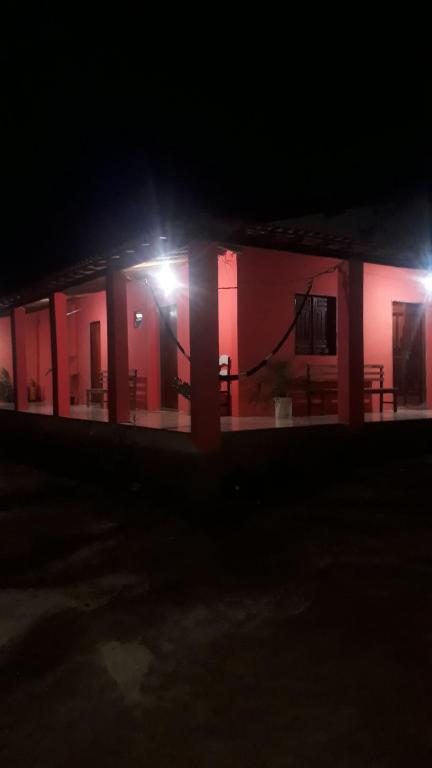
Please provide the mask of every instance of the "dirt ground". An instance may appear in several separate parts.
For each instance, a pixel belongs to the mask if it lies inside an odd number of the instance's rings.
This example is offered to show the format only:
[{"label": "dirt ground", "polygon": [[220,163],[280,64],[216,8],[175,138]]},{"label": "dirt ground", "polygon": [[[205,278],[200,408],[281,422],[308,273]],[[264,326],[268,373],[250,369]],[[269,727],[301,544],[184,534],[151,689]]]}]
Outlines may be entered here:
[{"label": "dirt ground", "polygon": [[432,766],[432,529],[430,499],[432,458],[358,470],[347,483],[330,484],[291,503],[288,477],[286,498],[266,500],[247,493],[220,507],[157,507],[146,499],[145,488],[132,486],[117,494],[59,479],[29,468],[3,465],[0,472],[0,765],[6,768],[133,767],[166,768],[387,768]]}]

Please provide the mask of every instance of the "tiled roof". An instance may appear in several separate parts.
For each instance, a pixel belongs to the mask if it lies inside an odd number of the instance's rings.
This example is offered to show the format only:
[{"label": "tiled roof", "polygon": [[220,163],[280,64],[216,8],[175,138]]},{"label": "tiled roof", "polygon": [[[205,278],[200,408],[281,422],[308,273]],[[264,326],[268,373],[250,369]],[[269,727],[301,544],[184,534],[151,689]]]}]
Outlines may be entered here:
[{"label": "tiled roof", "polygon": [[247,224],[222,221],[195,227],[188,232],[183,227],[177,236],[168,237],[160,236],[148,241],[132,241],[111,253],[89,258],[49,276],[26,288],[20,293],[0,298],[0,313],[8,312],[12,307],[27,304],[46,296],[55,291],[64,291],[71,287],[105,275],[109,267],[126,268],[158,257],[162,247],[165,253],[187,253],[187,244],[196,238],[216,240],[224,247],[239,250],[243,246],[250,246],[337,258],[354,259],[397,266],[429,268],[428,228],[429,220],[423,215],[425,210],[413,204],[402,210],[396,206],[352,210],[335,217],[309,216],[270,224],[266,223]]}]

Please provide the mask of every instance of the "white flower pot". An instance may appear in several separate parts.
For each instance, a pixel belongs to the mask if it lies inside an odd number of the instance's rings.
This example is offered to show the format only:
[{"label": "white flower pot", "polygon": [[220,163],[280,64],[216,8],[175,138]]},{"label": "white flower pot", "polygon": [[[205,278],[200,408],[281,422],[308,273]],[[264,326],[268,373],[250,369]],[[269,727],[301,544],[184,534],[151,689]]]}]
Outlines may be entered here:
[{"label": "white flower pot", "polygon": [[288,397],[274,397],[275,411],[275,417],[276,421],[284,419],[292,419],[292,398]]}]

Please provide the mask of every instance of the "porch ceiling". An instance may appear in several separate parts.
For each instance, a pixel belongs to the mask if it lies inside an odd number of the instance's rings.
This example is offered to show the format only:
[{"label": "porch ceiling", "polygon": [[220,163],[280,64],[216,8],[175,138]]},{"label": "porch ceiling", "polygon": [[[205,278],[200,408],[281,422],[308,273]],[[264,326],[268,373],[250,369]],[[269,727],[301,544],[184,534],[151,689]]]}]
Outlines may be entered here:
[{"label": "porch ceiling", "polygon": [[[103,279],[109,267],[125,269],[147,261],[155,262],[159,257],[160,241],[152,243],[148,242],[134,242],[103,256],[99,256],[85,260],[46,277],[40,281],[25,288],[21,293],[0,297],[0,314],[7,314],[13,307],[27,305],[36,302],[43,296],[49,296],[52,292],[60,291],[72,295],[76,292],[75,287],[80,285],[80,293],[86,293],[86,285],[89,291],[102,290],[104,286]],[[165,255],[186,253],[186,249],[175,248],[173,244],[167,242],[164,248]]]},{"label": "porch ceiling", "polygon": [[[127,269],[144,262],[160,260],[162,249],[165,256],[187,256],[189,243],[198,238],[218,241],[223,246],[237,251],[243,246],[249,246],[328,257],[360,260],[373,263],[424,269],[429,266],[412,241],[383,237],[364,240],[355,230],[353,236],[340,229],[336,222],[323,224],[322,217],[303,217],[303,219],[271,224],[265,223],[248,225],[243,222],[221,221],[187,229],[182,227],[170,237],[159,236],[153,239],[132,241],[108,253],[87,259],[48,276],[37,283],[27,287],[18,294],[0,297],[0,314],[6,314],[15,306],[27,305],[56,291],[71,293],[75,287],[93,281],[101,281],[109,267]],[[330,230],[334,224],[334,233]]]},{"label": "porch ceiling", "polygon": [[[430,266],[424,257],[412,249],[404,249],[393,247],[387,247],[374,243],[364,243],[352,237],[274,224],[247,226],[235,234],[232,243],[238,245],[259,247],[265,249],[279,250],[333,258],[352,259],[391,266],[424,269]],[[236,248],[232,244],[228,243],[228,247]]]}]

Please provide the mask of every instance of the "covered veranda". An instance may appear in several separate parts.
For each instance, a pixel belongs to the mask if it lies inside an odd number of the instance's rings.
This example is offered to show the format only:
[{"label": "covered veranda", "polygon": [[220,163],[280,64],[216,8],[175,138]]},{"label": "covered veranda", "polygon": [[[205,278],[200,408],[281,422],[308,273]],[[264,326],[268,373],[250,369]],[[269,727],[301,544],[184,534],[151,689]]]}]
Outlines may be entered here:
[{"label": "covered veranda", "polygon": [[[286,233],[284,242],[279,231],[276,244],[272,232],[249,232],[238,245],[205,241],[175,250],[166,245],[163,259],[152,249],[146,253],[130,248],[121,255],[83,264],[43,285],[44,300],[34,292],[24,304],[4,306],[2,321],[9,326],[8,353],[14,391],[14,400],[1,403],[1,408],[70,419],[130,425],[146,429],[190,433],[194,446],[201,451],[217,451],[222,433],[342,425],[358,431],[363,424],[428,419],[432,417],[430,375],[430,309],[425,287],[426,271],[379,263],[371,252],[360,252],[344,239],[316,236],[314,243],[303,233]],[[296,295],[305,293],[310,276],[314,276],[314,296],[334,296],[337,301],[336,331],[338,348],[319,355],[318,362],[335,368],[336,407],[313,405],[309,413],[296,404],[292,416],[276,417],[271,405],[256,404],[248,394],[252,377],[242,375],[232,383],[230,413],[221,412],[221,380],[218,362],[222,353],[228,352],[232,362],[231,373],[245,372],[270,349],[288,321],[293,320]],[[425,363],[423,393],[417,400],[399,398],[396,412],[387,398],[382,411],[375,402],[365,403],[364,364],[379,362],[385,370],[385,389],[396,390],[391,355],[391,340],[388,329],[392,304],[399,300],[424,306]],[[177,373],[190,383],[190,401],[179,394],[173,408],[161,408],[160,348],[153,359],[140,357],[144,344],[151,348],[161,329],[160,306],[152,307],[154,332],[141,343],[139,320],[150,317],[142,296],[142,277],[156,263],[159,268],[165,259],[183,272],[184,294],[176,299],[177,334],[185,355],[178,351]],[[79,332],[76,347],[71,348],[71,316],[90,324],[94,315],[83,310],[90,300],[98,304],[103,335],[106,326],[106,350],[102,352],[108,383],[104,402],[84,399],[92,384],[79,359],[80,349]],[[42,364],[36,361],[46,377],[44,399],[29,399],[29,307],[35,319],[40,315],[46,356]],[[304,369],[316,360],[297,349],[296,326],[277,356],[282,361],[291,355],[296,365],[296,387]],[[148,382],[147,401],[130,403],[130,379],[131,367]],[[72,375],[81,379],[77,394],[72,393]],[[230,253],[230,272],[225,268]]]},{"label": "covered veranda", "polygon": [[[222,416],[220,420],[220,432],[233,432],[298,428],[336,425],[340,423],[339,415],[322,415],[300,416],[288,418],[280,418],[260,416],[241,417],[231,416]],[[122,424],[145,428],[187,433],[191,432],[191,415],[175,411],[151,411],[139,409],[130,413],[130,419]],[[378,411],[364,414],[364,423],[399,422],[418,420],[427,420],[432,418],[432,409],[401,407],[396,413],[389,409],[382,412]],[[109,416],[108,409],[95,405],[88,407],[84,405],[70,406],[69,418],[87,422],[109,423]],[[44,416],[52,415],[52,408],[48,405],[37,403],[32,403],[26,412]],[[14,405],[1,403],[0,410],[14,410]]]}]

